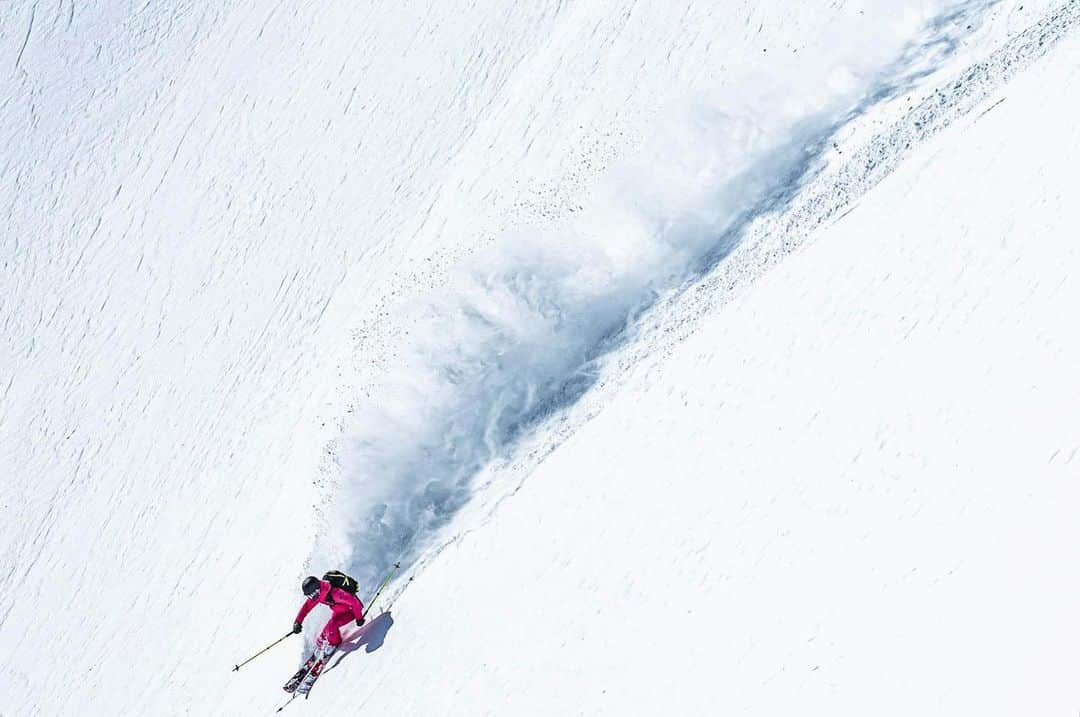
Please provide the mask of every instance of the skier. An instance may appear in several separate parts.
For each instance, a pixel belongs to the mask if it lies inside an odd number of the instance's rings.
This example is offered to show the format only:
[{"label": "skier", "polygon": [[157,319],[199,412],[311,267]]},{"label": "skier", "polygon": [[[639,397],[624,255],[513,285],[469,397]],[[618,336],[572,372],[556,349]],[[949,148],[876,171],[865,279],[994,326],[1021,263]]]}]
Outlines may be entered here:
[{"label": "skier", "polygon": [[303,682],[310,688],[342,641],[340,628],[353,620],[358,627],[365,623],[362,604],[356,594],[357,582],[352,578],[337,571],[331,571],[324,575],[323,581],[311,575],[302,581],[302,591],[306,598],[294,621],[293,633],[301,633],[303,620],[319,602],[330,606],[333,613],[316,640],[312,655],[305,664],[283,688],[291,693]]}]

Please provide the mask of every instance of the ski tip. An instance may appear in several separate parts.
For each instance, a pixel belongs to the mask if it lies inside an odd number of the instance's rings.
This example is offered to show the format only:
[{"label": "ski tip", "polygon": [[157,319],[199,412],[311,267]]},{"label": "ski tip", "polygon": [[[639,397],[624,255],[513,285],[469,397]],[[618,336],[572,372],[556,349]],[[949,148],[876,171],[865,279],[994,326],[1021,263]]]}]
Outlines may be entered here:
[{"label": "ski tip", "polygon": [[237,671],[239,670],[239,665],[235,665],[232,671],[236,672]]}]

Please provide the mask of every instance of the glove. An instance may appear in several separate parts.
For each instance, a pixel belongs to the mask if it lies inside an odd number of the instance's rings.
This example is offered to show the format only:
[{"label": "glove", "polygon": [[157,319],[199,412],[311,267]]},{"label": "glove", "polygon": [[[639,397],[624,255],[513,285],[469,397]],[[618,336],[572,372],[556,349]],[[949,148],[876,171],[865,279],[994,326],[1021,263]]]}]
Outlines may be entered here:
[{"label": "glove", "polygon": [[294,623],[292,630],[293,635],[294,634],[299,634],[302,630],[302,624],[300,623]]},{"label": "glove", "polygon": [[356,620],[356,625],[358,626],[362,626],[366,623],[366,619],[362,617]]}]

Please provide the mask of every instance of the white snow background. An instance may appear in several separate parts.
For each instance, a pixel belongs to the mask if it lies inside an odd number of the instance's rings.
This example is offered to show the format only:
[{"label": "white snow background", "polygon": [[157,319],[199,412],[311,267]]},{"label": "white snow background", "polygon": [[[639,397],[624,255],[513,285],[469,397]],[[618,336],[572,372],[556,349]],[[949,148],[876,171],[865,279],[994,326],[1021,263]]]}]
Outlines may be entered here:
[{"label": "white snow background", "polygon": [[285,701],[281,688],[325,614],[309,617],[306,643],[295,637],[235,673],[231,666],[289,629],[303,575],[342,565],[361,578],[365,599],[395,560],[404,567],[309,697],[286,710],[377,714],[1075,714],[1077,495],[1080,399],[1074,125],[1080,7],[1077,2],[597,3],[73,3],[0,4],[0,181],[4,226],[0,250],[0,460],[0,714],[266,714]]}]

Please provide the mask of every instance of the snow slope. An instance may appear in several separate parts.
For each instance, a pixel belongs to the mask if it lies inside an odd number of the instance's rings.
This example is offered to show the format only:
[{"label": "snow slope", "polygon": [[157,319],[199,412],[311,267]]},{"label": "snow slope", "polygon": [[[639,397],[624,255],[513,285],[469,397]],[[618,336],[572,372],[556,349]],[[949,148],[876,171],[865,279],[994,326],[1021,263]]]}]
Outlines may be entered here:
[{"label": "snow slope", "polygon": [[[1074,417],[1080,390],[1080,337],[1076,333],[1078,213],[1069,193],[1080,137],[1069,111],[1076,88],[1080,41],[1075,34],[1008,85],[999,85],[972,111],[923,145],[848,214],[813,236],[811,245],[700,318],[699,292],[684,292],[639,340],[653,352],[600,401],[602,410],[553,451],[486,523],[449,544],[399,599],[381,651],[342,663],[352,695],[326,691],[311,698],[331,708],[360,702],[363,712],[473,714],[713,714],[729,712],[838,714],[1067,714],[1076,708],[1077,581],[1068,568],[1077,558],[1076,504],[1080,431]],[[757,252],[733,253],[727,278],[756,270]],[[697,329],[675,344],[660,335],[689,316]]]},{"label": "snow slope", "polygon": [[[635,318],[603,352],[552,353],[561,373],[586,360],[590,381],[549,413],[530,409],[463,464],[466,493],[407,543],[411,581],[393,585],[394,610],[358,637],[370,652],[347,653],[300,709],[356,708],[390,714],[709,713],[724,709],[874,712],[1065,711],[1069,704],[1072,576],[1058,567],[1076,554],[1067,508],[1074,496],[1076,436],[1075,215],[1066,194],[1077,136],[1068,119],[1077,57],[1073,3],[998,3],[973,20],[962,41],[929,47],[906,68],[944,67],[900,95],[873,90],[941,5],[839,4],[826,11],[790,1],[754,8],[486,3],[387,6],[230,2],[210,9],[27,3],[0,8],[0,40],[12,61],[3,82],[3,240],[0,448],[9,471],[0,495],[0,714],[262,714],[280,701],[278,686],[299,658],[299,640],[232,675],[227,667],[288,629],[306,557],[319,571],[357,545],[324,521],[361,514],[372,489],[408,506],[413,484],[356,484],[365,434],[406,383],[433,366],[412,356],[411,316],[452,316],[478,266],[550,277],[553,256],[573,268],[580,254],[545,251],[579,209],[602,250],[613,218],[703,216],[701,235],[738,229],[741,244],[658,262],[613,313]],[[697,115],[656,132],[663,111],[690,96],[736,115],[701,130]],[[557,228],[531,244],[503,236],[457,280],[446,271],[502,231],[521,226]],[[808,173],[777,137],[830,138]],[[715,171],[742,162],[762,170],[746,195],[724,192],[746,174]],[[726,106],[746,78],[773,78],[755,101]],[[389,561],[401,544],[396,533],[353,558]],[[698,140],[733,141],[760,154],[703,152]],[[707,191],[675,204],[655,187],[693,188],[699,176]],[[597,186],[636,190],[612,211]],[[757,59],[782,47],[798,61]],[[639,160],[603,176],[613,157]],[[486,355],[467,341],[462,357]],[[453,342],[419,345],[434,354]]]},{"label": "snow slope", "polygon": [[[635,367],[608,405],[547,458],[486,524],[446,548],[394,606],[394,626],[383,649],[340,677],[359,692],[364,712],[420,714],[779,714],[1067,714],[1076,708],[1077,581],[1069,566],[1076,562],[1080,432],[1074,414],[1080,397],[1076,228],[1080,219],[1068,189],[1080,140],[1068,109],[1076,88],[1080,44],[1075,39],[1001,92],[993,112],[968,118],[922,147],[857,208],[716,313],[668,355]],[[343,708],[346,698],[326,687],[317,704]]]}]

